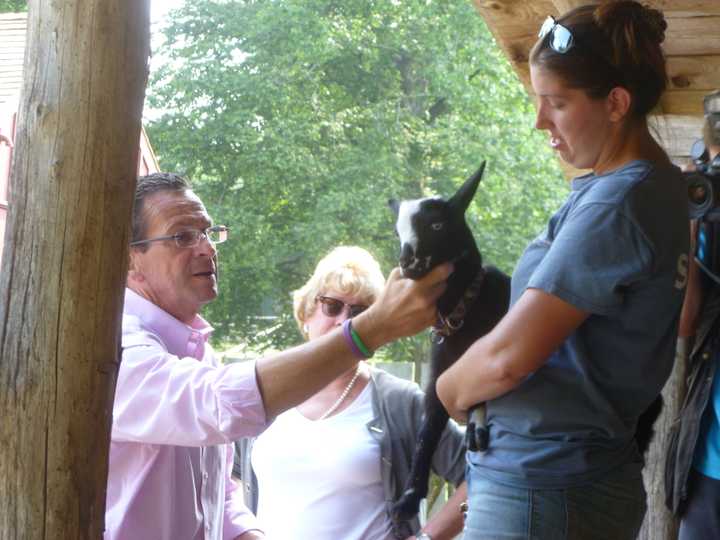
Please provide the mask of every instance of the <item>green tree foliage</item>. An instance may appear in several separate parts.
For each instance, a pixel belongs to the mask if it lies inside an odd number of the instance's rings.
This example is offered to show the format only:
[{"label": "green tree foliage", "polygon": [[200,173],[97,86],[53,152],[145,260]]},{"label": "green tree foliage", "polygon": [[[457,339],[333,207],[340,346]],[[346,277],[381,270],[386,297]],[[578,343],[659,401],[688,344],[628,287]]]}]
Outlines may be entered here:
[{"label": "green tree foliage", "polygon": [[[485,177],[468,217],[486,261],[509,272],[528,240],[541,230],[549,214],[566,194],[565,182],[544,136],[533,130],[534,110],[522,87],[470,1],[280,0],[213,1],[195,0],[173,14],[172,22],[164,29],[163,66],[151,76],[150,105],[166,112],[148,128],[163,169],[177,171],[190,177],[217,222],[231,225],[233,240],[221,246],[221,295],[205,312],[223,338],[282,347],[299,340],[291,315],[291,291],[301,285],[322,255],[338,244],[358,244],[372,251],[389,271],[399,252],[387,199],[451,194],[484,158],[489,161]],[[416,343],[401,347],[424,348]]]},{"label": "green tree foliage", "polygon": [[0,0],[0,13],[14,13],[27,11],[27,0]]}]

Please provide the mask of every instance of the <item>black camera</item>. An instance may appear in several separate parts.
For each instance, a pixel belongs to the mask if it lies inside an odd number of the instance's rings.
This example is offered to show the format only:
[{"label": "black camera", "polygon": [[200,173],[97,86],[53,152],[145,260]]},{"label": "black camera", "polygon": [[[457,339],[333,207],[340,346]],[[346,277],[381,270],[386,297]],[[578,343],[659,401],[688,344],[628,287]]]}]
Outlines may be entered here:
[{"label": "black camera", "polygon": [[[684,173],[688,184],[689,212],[691,219],[697,219],[694,259],[709,278],[720,284],[720,153],[711,160],[704,140],[698,140],[692,146],[690,155],[695,167],[695,171]],[[715,147],[720,139],[720,90],[707,95],[704,99],[705,124],[703,130],[704,139]]]},{"label": "black camera", "polygon": [[[720,221],[720,178],[720,154],[716,155],[711,161],[704,140],[700,139],[693,144],[690,151],[690,156],[695,167],[695,171],[684,173],[688,184],[689,211],[691,219],[704,219],[710,221]],[[704,134],[714,145],[720,138],[720,89],[704,97],[703,104],[705,123]]]},{"label": "black camera", "polygon": [[710,161],[704,142],[701,138],[693,143],[690,154],[695,166],[694,171],[684,173],[688,186],[689,212],[691,220],[703,218],[712,221],[720,221],[720,154]]},{"label": "black camera", "polygon": [[715,282],[720,283],[720,154],[709,162],[707,150],[702,140],[698,140],[692,145],[691,154],[696,170],[684,173],[688,184],[689,212],[690,218],[697,220],[694,258],[700,268]]}]

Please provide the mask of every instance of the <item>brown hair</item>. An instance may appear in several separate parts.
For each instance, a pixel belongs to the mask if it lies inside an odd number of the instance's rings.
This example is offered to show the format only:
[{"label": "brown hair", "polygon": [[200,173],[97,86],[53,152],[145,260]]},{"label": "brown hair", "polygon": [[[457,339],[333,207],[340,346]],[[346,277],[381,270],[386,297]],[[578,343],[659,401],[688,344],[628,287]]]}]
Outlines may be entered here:
[{"label": "brown hair", "polygon": [[[144,239],[147,232],[147,225],[145,217],[145,200],[150,196],[156,193],[165,191],[178,192],[183,192],[191,189],[190,183],[182,177],[173,173],[158,172],[145,176],[138,177],[135,193],[132,217],[131,242],[139,241]],[[150,248],[146,243],[137,247],[141,251],[145,251]]]},{"label": "brown hair", "polygon": [[660,46],[664,39],[667,25],[661,12],[631,0],[617,0],[574,8],[556,20],[571,32],[576,43],[563,55],[550,48],[550,34],[537,41],[530,54],[530,64],[549,70],[561,77],[569,87],[584,90],[590,98],[605,98],[615,86],[622,86],[630,92],[633,98],[631,113],[637,117],[644,117],[655,107],[667,85],[667,75],[664,56]]}]

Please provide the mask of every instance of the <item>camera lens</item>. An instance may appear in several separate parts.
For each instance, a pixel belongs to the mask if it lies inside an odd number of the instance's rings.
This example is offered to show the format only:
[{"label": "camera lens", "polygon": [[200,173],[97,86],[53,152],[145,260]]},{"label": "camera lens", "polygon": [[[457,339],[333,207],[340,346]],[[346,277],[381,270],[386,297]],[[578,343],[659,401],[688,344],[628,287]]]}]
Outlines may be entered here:
[{"label": "camera lens", "polygon": [[695,205],[699,206],[703,204],[707,201],[708,195],[706,187],[701,185],[696,185],[690,187],[688,191],[689,197],[690,202]]},{"label": "camera lens", "polygon": [[696,219],[701,217],[709,211],[713,206],[714,197],[712,184],[706,176],[698,173],[686,173],[689,205],[689,213],[691,219]]}]

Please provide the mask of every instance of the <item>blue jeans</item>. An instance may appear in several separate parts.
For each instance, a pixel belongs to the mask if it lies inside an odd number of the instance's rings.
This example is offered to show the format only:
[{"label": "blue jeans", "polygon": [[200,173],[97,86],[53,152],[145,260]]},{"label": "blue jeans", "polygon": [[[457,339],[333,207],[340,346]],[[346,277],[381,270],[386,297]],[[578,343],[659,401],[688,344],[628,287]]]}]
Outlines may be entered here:
[{"label": "blue jeans", "polygon": [[485,479],[475,469],[476,465],[468,465],[466,478],[468,482],[468,511],[462,540],[634,540],[639,532],[646,510],[646,495],[641,475],[629,478],[625,473],[611,473],[602,479],[584,486],[562,489],[527,489],[512,487]]},{"label": "blue jeans", "polygon": [[720,480],[706,476],[694,469],[691,469],[688,482],[688,499],[681,520],[678,540],[703,540],[720,538]]}]

